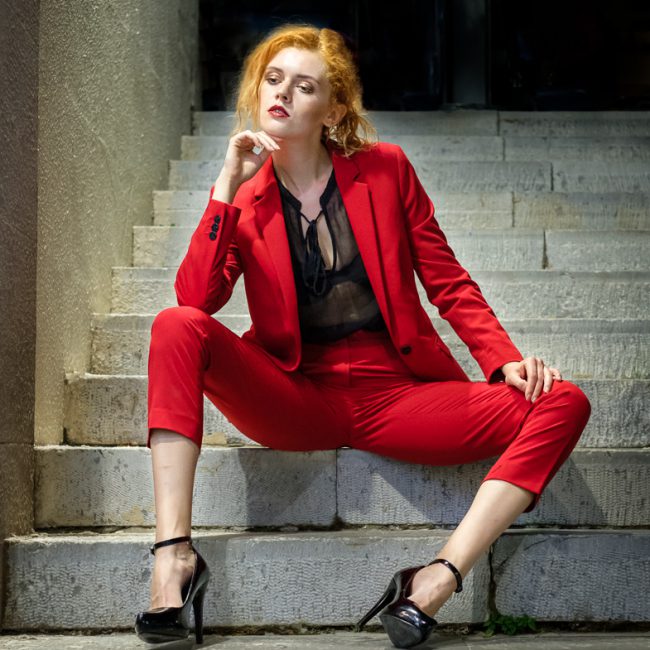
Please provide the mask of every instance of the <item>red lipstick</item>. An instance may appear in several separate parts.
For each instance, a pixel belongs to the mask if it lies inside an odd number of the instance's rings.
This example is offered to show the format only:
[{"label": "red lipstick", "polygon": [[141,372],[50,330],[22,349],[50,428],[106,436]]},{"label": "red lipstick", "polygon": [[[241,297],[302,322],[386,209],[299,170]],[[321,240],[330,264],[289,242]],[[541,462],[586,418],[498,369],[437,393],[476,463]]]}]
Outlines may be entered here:
[{"label": "red lipstick", "polygon": [[289,117],[288,113],[284,107],[280,105],[274,105],[267,111],[275,117],[283,118],[284,117]]}]

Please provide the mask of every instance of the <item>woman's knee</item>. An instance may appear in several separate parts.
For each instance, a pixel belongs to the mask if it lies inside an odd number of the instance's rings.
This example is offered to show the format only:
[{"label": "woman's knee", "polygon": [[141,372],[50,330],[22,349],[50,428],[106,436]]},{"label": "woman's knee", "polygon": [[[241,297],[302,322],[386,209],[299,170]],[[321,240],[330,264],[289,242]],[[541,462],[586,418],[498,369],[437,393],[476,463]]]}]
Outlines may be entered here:
[{"label": "woman's knee", "polygon": [[591,413],[591,404],[587,396],[582,389],[572,382],[567,380],[563,380],[559,382],[555,380],[554,384],[555,392],[560,394],[562,399],[569,402],[575,415],[587,421]]},{"label": "woman's knee", "polygon": [[150,334],[149,354],[166,354],[170,348],[176,349],[178,346],[196,348],[203,348],[208,324],[205,320],[212,318],[208,314],[194,307],[182,306],[177,306],[164,309],[156,315],[153,321]]},{"label": "woman's knee", "polygon": [[188,324],[197,324],[211,316],[197,308],[188,306],[174,306],[162,310],[157,314],[152,323],[151,332],[152,336],[163,334],[167,334],[187,328]]},{"label": "woman's knee", "polygon": [[588,415],[591,413],[591,403],[583,390],[576,384],[566,379],[561,380],[563,381],[553,382],[557,384],[556,390],[558,389],[566,394],[566,398],[569,399],[576,409]]}]

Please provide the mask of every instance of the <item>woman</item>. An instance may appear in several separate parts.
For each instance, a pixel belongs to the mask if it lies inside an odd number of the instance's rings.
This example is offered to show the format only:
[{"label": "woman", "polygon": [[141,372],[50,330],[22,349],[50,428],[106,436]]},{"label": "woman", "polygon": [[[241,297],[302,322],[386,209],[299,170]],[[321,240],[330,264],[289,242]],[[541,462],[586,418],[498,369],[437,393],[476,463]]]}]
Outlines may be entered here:
[{"label": "woman", "polygon": [[[206,208],[179,269],[175,285],[179,306],[160,311],[152,326],[149,359],[149,437],[153,466],[157,522],[151,610],[139,614],[135,627],[142,639],[154,642],[188,635],[190,606],[194,606],[197,643],[202,641],[202,602],[210,572],[191,542],[191,501],[195,468],[202,442],[203,393],[245,434],[266,447],[289,450],[332,449],[349,446],[405,461],[438,465],[465,463],[502,454],[483,481],[467,514],[432,564],[399,570],[378,602],[358,624],[359,630],[376,612],[395,647],[409,647],[426,639],[436,623],[433,617],[488,547],[522,512],[532,510],[548,482],[570,454],[589,418],[590,404],[583,392],[536,356],[522,358],[470,276],[457,261],[434,217],[434,208],[402,150],[396,145],[368,140],[373,127],[362,117],[361,89],[352,56],[338,32],[306,25],[286,25],[270,33],[246,59],[236,107],[240,118]],[[468,346],[488,381],[471,382],[435,331],[417,296],[414,268],[430,300]],[[235,283],[243,272],[252,328],[239,338],[212,316],[229,300]],[[249,117],[255,130],[241,130]]]}]

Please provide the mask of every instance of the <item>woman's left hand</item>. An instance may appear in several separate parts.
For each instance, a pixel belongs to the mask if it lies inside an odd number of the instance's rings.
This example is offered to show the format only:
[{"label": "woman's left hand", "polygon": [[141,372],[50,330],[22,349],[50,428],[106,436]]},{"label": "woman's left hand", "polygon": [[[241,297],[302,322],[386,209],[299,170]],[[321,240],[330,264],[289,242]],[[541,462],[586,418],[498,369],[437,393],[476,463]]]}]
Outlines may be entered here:
[{"label": "woman's left hand", "polygon": [[526,358],[521,361],[509,362],[503,365],[501,369],[504,375],[506,384],[514,386],[525,393],[525,399],[534,402],[542,391],[546,392],[550,391],[552,384],[554,380],[562,381],[561,375],[558,369],[545,366],[544,362],[538,357],[531,356]]}]

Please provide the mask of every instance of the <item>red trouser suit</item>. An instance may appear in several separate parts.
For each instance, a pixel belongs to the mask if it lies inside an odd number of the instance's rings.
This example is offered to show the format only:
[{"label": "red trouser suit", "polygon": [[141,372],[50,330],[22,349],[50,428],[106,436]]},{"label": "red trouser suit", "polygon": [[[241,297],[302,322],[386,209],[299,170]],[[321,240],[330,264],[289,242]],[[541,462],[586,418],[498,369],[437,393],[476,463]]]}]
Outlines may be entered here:
[{"label": "red trouser suit", "polygon": [[[231,205],[211,199],[177,274],[175,285],[179,306],[162,310],[153,321],[148,363],[148,439],[155,428],[169,429],[189,438],[201,448],[203,432],[203,394],[247,437],[274,449],[302,451],[352,447],[408,462],[435,465],[461,464],[500,455],[484,479],[502,479],[531,491],[537,496],[526,510],[533,510],[543,490],[572,451],[589,418],[591,407],[586,395],[572,381],[556,381],[531,404],[520,390],[498,380],[502,364],[523,358],[496,319],[477,286],[458,263],[434,219],[432,206],[400,147],[381,142],[379,153],[353,163],[330,149],[336,177],[368,274],[389,330],[382,333],[362,330],[331,344],[300,344],[292,273],[281,208],[270,157],[252,180],[242,185]],[[430,298],[468,346],[486,376],[488,382],[471,382],[438,336],[418,299],[413,278],[414,267]],[[228,299],[238,275],[243,272],[253,327],[240,338],[212,316]],[[384,193],[379,202],[371,201],[390,182],[374,188],[371,181],[377,173],[376,159],[384,166],[393,154],[396,198]],[[402,211],[405,228],[388,233],[378,206],[388,203],[388,207]],[[358,217],[361,206],[373,213],[374,232]],[[391,269],[407,255],[412,287],[403,268]],[[360,172],[369,171],[359,183],[352,182]],[[399,283],[399,298],[392,292]]]}]

